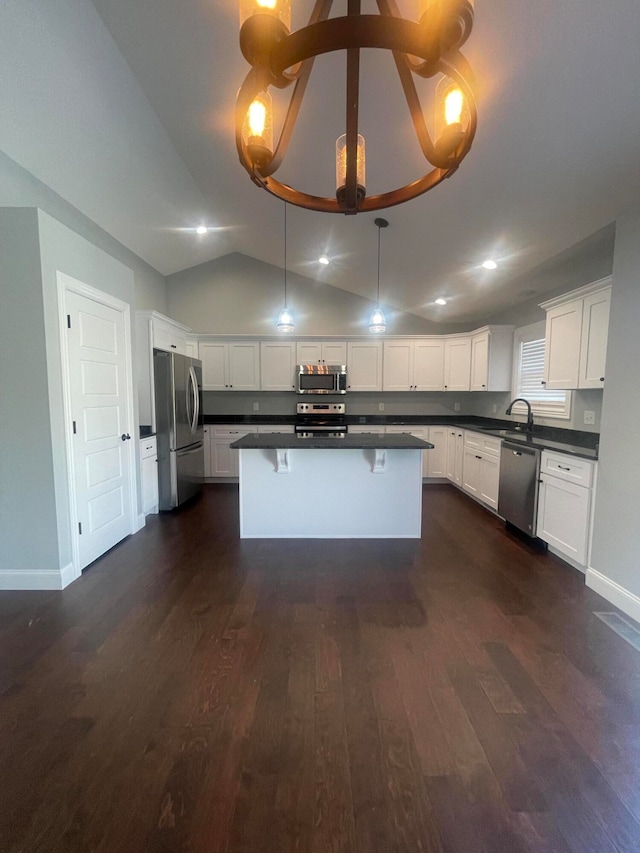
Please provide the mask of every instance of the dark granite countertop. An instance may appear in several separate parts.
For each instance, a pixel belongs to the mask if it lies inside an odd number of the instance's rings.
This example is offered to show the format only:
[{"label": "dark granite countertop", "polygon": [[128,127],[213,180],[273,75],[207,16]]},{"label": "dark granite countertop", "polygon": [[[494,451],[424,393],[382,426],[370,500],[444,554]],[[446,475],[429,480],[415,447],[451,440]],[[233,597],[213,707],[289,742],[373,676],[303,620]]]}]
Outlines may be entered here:
[{"label": "dark granite countertop", "polygon": [[[385,426],[402,425],[445,425],[470,430],[477,430],[506,440],[515,441],[541,449],[555,450],[593,460],[598,459],[599,434],[582,431],[535,425],[532,433],[519,433],[513,428],[517,425],[512,421],[471,416],[415,415],[407,416],[406,415],[360,415],[346,416],[345,420],[348,425],[381,425]],[[274,425],[294,424],[297,416],[293,415],[204,415],[204,424]],[[509,430],[509,435],[501,435],[502,430]]]},{"label": "dark granite countertop", "polygon": [[343,450],[366,449],[415,449],[420,450],[430,449],[435,446],[430,443],[406,434],[377,436],[371,435],[346,435],[340,438],[318,437],[302,438],[293,434],[256,434],[252,433],[244,436],[231,444],[231,448],[240,449],[339,449]]}]

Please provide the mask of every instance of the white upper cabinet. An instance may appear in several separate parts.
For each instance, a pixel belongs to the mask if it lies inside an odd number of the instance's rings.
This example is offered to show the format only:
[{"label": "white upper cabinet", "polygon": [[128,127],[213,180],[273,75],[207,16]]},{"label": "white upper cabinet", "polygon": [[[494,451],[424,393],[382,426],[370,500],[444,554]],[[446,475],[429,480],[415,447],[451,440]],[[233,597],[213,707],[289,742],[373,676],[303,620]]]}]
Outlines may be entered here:
[{"label": "white upper cabinet", "polygon": [[444,382],[444,340],[435,338],[431,339],[384,341],[383,391],[442,391]]},{"label": "white upper cabinet", "polygon": [[301,341],[297,343],[297,364],[320,364],[343,365],[347,363],[347,345],[345,341],[329,342],[305,342]]},{"label": "white upper cabinet", "polygon": [[471,341],[469,336],[445,338],[444,357],[444,391],[470,391]]},{"label": "white upper cabinet", "polygon": [[600,388],[604,387],[611,294],[611,289],[608,287],[603,290],[585,297],[583,305],[580,359],[579,388]]},{"label": "white upper cabinet", "polygon": [[578,388],[583,304],[583,300],[574,300],[548,310],[546,318],[545,351],[545,386],[550,390]]},{"label": "white upper cabinet", "polygon": [[371,342],[349,342],[347,349],[347,387],[349,391],[382,391],[382,376],[383,344],[381,340]]},{"label": "white upper cabinet", "polygon": [[207,342],[201,341],[199,347],[200,358],[202,362],[203,380],[203,390],[208,391],[234,390],[239,391],[251,391],[260,390],[260,346],[258,341],[234,342]]},{"label": "white upper cabinet", "polygon": [[176,323],[168,318],[165,318],[152,311],[151,318],[152,339],[154,348],[186,355],[187,334],[190,330],[180,324]]},{"label": "white upper cabinet", "polygon": [[182,354],[186,354],[188,333],[190,329],[154,311],[138,311],[135,316],[135,371],[138,390],[139,423],[151,425],[155,430],[155,409],[153,355],[154,348]]},{"label": "white upper cabinet", "polygon": [[444,358],[445,344],[443,339],[433,339],[415,340],[414,345],[414,363],[413,376],[414,390],[423,391],[442,391],[444,387]]},{"label": "white upper cabinet", "polygon": [[541,304],[546,313],[545,358],[545,385],[550,390],[560,390],[582,388],[602,388],[604,383],[611,289],[608,278]]},{"label": "white upper cabinet", "polygon": [[471,335],[470,391],[510,391],[513,354],[513,326],[496,326],[479,330]]},{"label": "white upper cabinet", "polygon": [[414,341],[385,341],[383,345],[383,352],[384,356],[382,389],[386,391],[407,391],[413,388]]},{"label": "white upper cabinet", "polygon": [[295,372],[297,361],[296,343],[292,341],[286,341],[269,342],[263,341],[260,345],[260,361],[261,391],[295,391]]}]

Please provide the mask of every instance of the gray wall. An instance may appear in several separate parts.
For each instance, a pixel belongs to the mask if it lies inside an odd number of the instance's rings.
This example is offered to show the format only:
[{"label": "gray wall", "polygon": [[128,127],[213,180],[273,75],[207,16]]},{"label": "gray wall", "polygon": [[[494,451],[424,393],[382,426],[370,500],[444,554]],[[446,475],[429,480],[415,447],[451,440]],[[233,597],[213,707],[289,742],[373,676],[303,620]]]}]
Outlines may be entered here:
[{"label": "gray wall", "polygon": [[44,311],[41,277],[37,210],[0,209],[0,338],[3,342],[0,363],[0,571],[46,570],[58,568],[58,550],[52,445],[49,418],[49,394],[47,380]]},{"label": "gray wall", "polygon": [[36,207],[42,210],[86,240],[126,265],[134,272],[134,293],[132,306],[135,310],[154,309],[162,313],[167,314],[166,286],[165,278],[67,202],[61,197],[3,153],[0,151],[0,207]]},{"label": "gray wall", "polygon": [[[66,454],[58,314],[57,275],[59,271],[113,296],[134,307],[134,273],[117,260],[46,214],[38,211],[40,241],[49,400],[49,411],[57,512],[60,567],[66,566],[71,560],[70,517],[68,494],[68,468]],[[138,404],[135,384],[132,390],[134,407]],[[132,429],[138,434],[137,416]]]},{"label": "gray wall", "polygon": [[640,210],[619,219],[617,225],[614,258],[612,300],[607,357],[607,380],[604,395],[592,556],[592,568],[636,595],[640,597],[640,454],[637,448],[637,434],[640,421],[640,384],[637,373],[640,362]]},{"label": "gray wall", "polygon": [[[276,333],[275,324],[284,299],[284,274],[282,269],[240,254],[235,253],[167,277],[168,315],[199,333],[226,334],[272,335]],[[318,335],[339,336],[368,334],[368,323],[373,303],[348,292],[293,273],[287,273],[287,303],[294,316],[296,335]],[[385,309],[388,334],[441,334],[462,330],[465,326],[436,324],[415,315]]]}]

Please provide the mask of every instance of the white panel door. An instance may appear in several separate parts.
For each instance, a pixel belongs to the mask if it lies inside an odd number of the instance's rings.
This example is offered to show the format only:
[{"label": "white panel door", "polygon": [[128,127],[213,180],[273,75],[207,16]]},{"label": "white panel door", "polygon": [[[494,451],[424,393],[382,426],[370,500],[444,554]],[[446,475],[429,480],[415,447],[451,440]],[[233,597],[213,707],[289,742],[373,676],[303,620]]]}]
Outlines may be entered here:
[{"label": "white panel door", "polygon": [[432,478],[445,478],[447,475],[447,437],[449,430],[446,426],[431,426],[428,430],[428,436],[424,438],[434,445],[433,449],[422,453],[428,463],[428,476]]},{"label": "white panel door", "polygon": [[347,365],[348,391],[382,391],[382,365],[383,345],[382,341],[370,342],[348,342]]},{"label": "white panel door", "polygon": [[79,532],[78,536],[80,568],[85,567],[131,532],[131,431],[134,425],[128,422],[129,392],[127,382],[124,319],[122,312],[68,290],[66,298],[66,306],[69,317],[66,339],[69,374],[69,391],[74,433],[72,437],[74,481]]},{"label": "white panel door", "polygon": [[246,391],[260,390],[260,351],[259,342],[228,343],[229,370],[229,390]]},{"label": "white panel door", "polygon": [[447,339],[445,343],[444,362],[444,391],[470,391],[470,383],[471,347],[469,337]]},{"label": "white panel door", "polygon": [[583,300],[575,300],[548,310],[546,317],[545,359],[545,383],[548,390],[559,390],[578,388],[583,305]]},{"label": "white panel door", "polygon": [[272,342],[262,341],[260,347],[261,391],[295,391],[296,342]]},{"label": "white panel door", "polygon": [[444,384],[444,341],[435,339],[415,340],[414,345],[414,358],[413,377],[414,389],[420,391],[442,391]]},{"label": "white panel door", "polygon": [[383,363],[383,381],[382,388],[386,391],[408,391],[413,389],[413,369],[414,347],[413,341],[385,341],[383,349],[384,356]]},{"label": "white panel door", "polygon": [[584,298],[583,308],[581,342],[579,388],[604,388],[607,344],[611,296],[611,288],[607,289]]}]

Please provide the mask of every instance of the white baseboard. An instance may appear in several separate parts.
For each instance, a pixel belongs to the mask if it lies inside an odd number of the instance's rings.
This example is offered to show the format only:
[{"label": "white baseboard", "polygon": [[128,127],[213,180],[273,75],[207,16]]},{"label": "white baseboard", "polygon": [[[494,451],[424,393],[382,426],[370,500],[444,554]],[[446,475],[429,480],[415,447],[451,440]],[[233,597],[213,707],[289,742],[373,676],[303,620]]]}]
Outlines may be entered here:
[{"label": "white baseboard", "polygon": [[589,567],[586,573],[586,585],[601,595],[606,599],[635,620],[640,622],[640,597],[621,586],[601,573]]},{"label": "white baseboard", "polygon": [[135,527],[133,531],[134,534],[138,532],[145,527],[146,523],[144,514],[139,514],[136,520]]},{"label": "white baseboard", "polygon": [[0,590],[62,590],[78,577],[71,563],[59,570],[0,571]]},{"label": "white baseboard", "polygon": [[586,570],[585,566],[580,564],[565,554],[561,552],[554,547],[548,543],[548,551],[553,554],[560,559],[579,571],[583,574],[585,574]]}]

